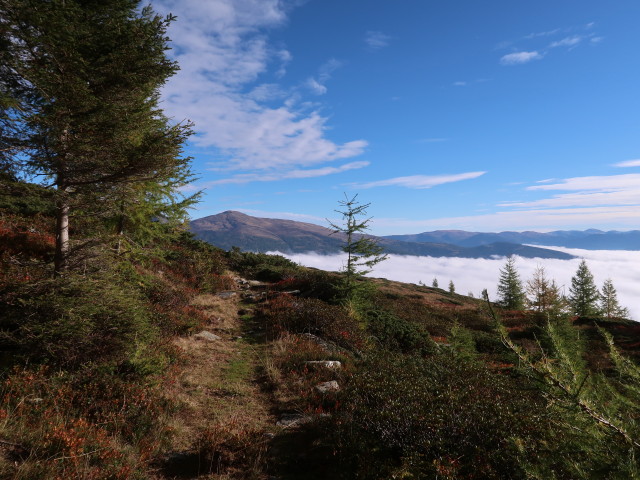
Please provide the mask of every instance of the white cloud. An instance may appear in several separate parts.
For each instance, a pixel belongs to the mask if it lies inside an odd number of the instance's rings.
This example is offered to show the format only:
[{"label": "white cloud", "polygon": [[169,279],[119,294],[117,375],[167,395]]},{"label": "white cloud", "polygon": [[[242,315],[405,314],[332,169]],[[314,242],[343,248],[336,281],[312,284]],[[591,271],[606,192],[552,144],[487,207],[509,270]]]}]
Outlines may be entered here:
[{"label": "white cloud", "polygon": [[274,173],[250,173],[238,174],[228,178],[208,182],[202,187],[207,188],[215,185],[230,184],[244,184],[252,182],[264,182],[277,181],[289,179],[294,179],[311,178],[340,173],[347,171],[367,167],[370,163],[366,161],[357,161],[341,165],[336,167],[330,166],[314,169],[296,169]]},{"label": "white cloud", "polygon": [[370,188],[388,186],[395,186],[416,189],[421,189],[430,188],[438,185],[476,178],[485,174],[487,172],[470,172],[460,174],[427,176],[425,175],[418,175],[399,177],[383,180],[353,185],[354,188],[359,188],[363,189]]},{"label": "white cloud", "polygon": [[577,191],[590,190],[603,191],[611,189],[616,190],[624,190],[638,187],[640,180],[640,174],[622,174],[624,175],[602,176],[594,176],[576,177],[565,179],[559,183],[531,186],[526,189],[531,190],[560,190]]},{"label": "white cloud", "polygon": [[317,95],[324,95],[327,91],[328,90],[326,86],[320,83],[314,78],[309,78],[306,83],[310,90]]},{"label": "white cloud", "polygon": [[574,47],[580,44],[585,37],[581,35],[574,35],[572,36],[566,37],[560,40],[552,42],[549,46],[550,48],[565,47]]},{"label": "white cloud", "polygon": [[[640,251],[593,251],[552,247],[579,257],[572,260],[538,259],[528,259],[517,257],[516,266],[522,280],[531,278],[535,269],[539,265],[544,267],[549,278],[555,279],[558,285],[568,294],[571,278],[575,273],[582,258],[586,260],[599,288],[608,277],[612,279],[617,290],[619,302],[630,310],[632,318],[640,320]],[[457,293],[466,294],[471,291],[477,298],[483,289],[487,288],[492,299],[497,298],[496,288],[499,277],[499,270],[504,266],[505,258],[493,259],[439,258],[390,255],[389,259],[375,266],[373,272],[368,276],[379,277],[410,283],[422,282],[430,285],[434,277],[438,278],[440,285],[446,287],[449,280],[453,280]],[[310,267],[334,271],[339,270],[345,262],[344,255],[322,255],[308,253],[302,254],[284,255],[294,261]]]},{"label": "white cloud", "polygon": [[331,79],[332,73],[342,65],[342,63],[335,59],[331,59],[320,67],[317,78],[309,78],[306,83],[307,87],[316,95],[324,95],[327,91],[326,82]]},{"label": "white cloud", "polygon": [[453,83],[453,87],[454,86],[460,87],[467,86],[467,82],[465,81],[457,81]]},{"label": "white cloud", "polygon": [[[353,157],[362,154],[367,144],[363,139],[340,144],[326,138],[326,118],[319,113],[316,107],[311,110],[299,103],[298,92],[283,91],[272,81],[286,74],[286,66],[292,59],[290,52],[283,48],[273,49],[265,32],[283,25],[287,20],[289,2],[276,0],[156,0],[153,7],[162,14],[173,13],[178,17],[169,29],[173,50],[169,53],[179,62],[180,72],[170,80],[163,90],[163,109],[177,121],[189,119],[195,122],[196,135],[191,141],[199,147],[213,149],[223,161],[218,167],[227,170],[276,170],[283,172]],[[317,79],[319,92],[336,64],[332,60],[320,69]],[[281,101],[281,105],[264,104]],[[259,80],[271,77],[271,82]]]},{"label": "white cloud", "polygon": [[555,29],[547,31],[535,32],[525,36],[524,38],[527,39],[532,39],[540,37],[545,37],[554,35],[562,31],[558,28]]},{"label": "white cloud", "polygon": [[636,160],[631,160],[619,162],[613,165],[613,166],[618,167],[624,167],[622,168],[629,167],[640,167],[640,159],[634,159]]},{"label": "white cloud", "polygon": [[529,191],[552,190],[567,191],[572,193],[557,194],[551,197],[525,202],[503,202],[498,206],[524,208],[552,208],[575,207],[624,206],[635,206],[640,207],[640,191],[638,187],[640,180],[640,174],[626,174],[622,175],[577,177],[560,180],[543,180],[536,185],[527,187]]},{"label": "white cloud", "polygon": [[504,65],[515,65],[524,64],[534,60],[539,60],[543,58],[543,54],[542,54],[537,51],[522,51],[505,55],[500,59],[500,63]]},{"label": "white cloud", "polygon": [[389,45],[391,37],[379,31],[367,31],[365,37],[365,42],[370,49],[377,50],[383,48]]},{"label": "white cloud", "polygon": [[373,218],[372,227],[377,234],[392,234],[402,230],[413,232],[440,229],[455,229],[481,231],[496,231],[511,230],[518,231],[527,230],[548,231],[558,229],[583,229],[598,226],[602,228],[614,228],[619,230],[630,229],[637,229],[640,224],[640,207],[631,206],[576,208],[533,208],[525,210],[506,210],[484,214],[452,217],[432,218],[418,220],[398,218]]}]

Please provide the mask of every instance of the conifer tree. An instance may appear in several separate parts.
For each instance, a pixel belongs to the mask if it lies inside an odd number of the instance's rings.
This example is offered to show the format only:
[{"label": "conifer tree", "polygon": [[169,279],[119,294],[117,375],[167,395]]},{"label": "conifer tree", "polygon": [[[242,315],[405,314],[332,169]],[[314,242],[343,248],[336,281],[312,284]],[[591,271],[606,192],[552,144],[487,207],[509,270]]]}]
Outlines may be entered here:
[{"label": "conifer tree", "polygon": [[600,308],[602,315],[609,319],[616,317],[619,318],[626,318],[630,315],[626,308],[620,306],[617,296],[617,292],[613,284],[611,279],[607,279],[603,285],[600,297]]},{"label": "conifer tree", "polygon": [[345,193],[345,200],[338,201],[344,210],[334,210],[343,216],[344,225],[339,225],[329,221],[330,227],[334,230],[334,234],[341,233],[345,235],[345,242],[342,249],[347,255],[347,262],[343,269],[345,276],[345,291],[347,299],[353,299],[357,287],[356,283],[358,279],[370,272],[375,265],[387,259],[388,255],[384,254],[384,249],[373,239],[364,234],[369,229],[370,217],[363,220],[359,217],[366,216],[370,203],[361,205],[357,198],[357,194],[350,198]]},{"label": "conifer tree", "polygon": [[448,287],[449,293],[455,293],[455,286],[453,281],[451,279]]},{"label": "conifer tree", "polygon": [[584,259],[583,258],[575,274],[571,280],[569,303],[572,313],[579,316],[594,316],[599,314],[598,302],[599,298],[599,294],[592,275]]},{"label": "conifer tree", "polygon": [[507,309],[512,310],[521,310],[524,306],[524,294],[522,288],[522,284],[515,266],[515,261],[514,257],[509,257],[503,269],[500,269],[500,276],[497,289],[498,293],[498,304]]},{"label": "conifer tree", "polygon": [[525,286],[525,290],[528,296],[526,300],[528,308],[540,312],[559,313],[562,311],[564,302],[559,288],[554,280],[549,280],[546,276],[545,268],[539,265],[534,272],[533,277],[526,282]]},{"label": "conifer tree", "polygon": [[439,284],[438,285],[438,281],[436,277],[435,276],[432,282],[432,287],[434,288],[438,288]]},{"label": "conifer tree", "polygon": [[119,210],[135,209],[140,203],[139,191],[130,185],[146,183],[150,190],[157,183],[174,186],[190,178],[189,159],[182,156],[182,145],[191,133],[190,124],[172,125],[158,108],[159,89],[177,69],[177,65],[166,57],[167,44],[166,29],[172,18],[161,18],[148,7],[139,10],[139,0],[0,0],[0,97],[13,100],[4,104],[13,130],[22,133],[23,148],[12,154],[12,162],[23,175],[30,174],[55,188],[57,212],[55,269],[58,274],[69,268],[70,256],[69,222],[75,210],[84,214],[112,216]]}]

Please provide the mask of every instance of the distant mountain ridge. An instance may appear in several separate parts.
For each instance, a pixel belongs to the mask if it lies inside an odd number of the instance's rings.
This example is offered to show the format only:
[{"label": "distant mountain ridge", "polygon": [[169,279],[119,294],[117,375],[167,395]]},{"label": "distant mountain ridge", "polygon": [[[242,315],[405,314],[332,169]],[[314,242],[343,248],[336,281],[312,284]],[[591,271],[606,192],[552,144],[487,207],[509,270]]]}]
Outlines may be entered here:
[{"label": "distant mountain ridge", "polygon": [[506,231],[497,233],[471,232],[456,230],[442,230],[410,235],[393,235],[385,237],[394,240],[410,242],[444,242],[463,247],[476,247],[497,242],[505,242],[546,246],[555,246],[593,250],[640,250],[640,230],[636,230],[623,232],[619,231],[604,231],[593,229],[582,231],[556,231],[544,233],[531,231],[519,232]]},{"label": "distant mountain ridge", "polygon": [[[279,251],[283,253],[297,253],[314,252],[322,254],[338,253],[344,242],[344,234],[335,234],[329,228],[313,224],[288,220],[260,218],[233,211],[227,211],[219,214],[194,220],[190,224],[190,228],[196,237],[226,250],[236,246],[244,250],[264,252],[271,251]],[[574,257],[563,252],[504,241],[469,246],[457,245],[441,240],[427,242],[398,239],[391,237],[375,237],[388,254],[443,257],[486,258],[514,255],[530,258],[544,258],[569,259]]]}]

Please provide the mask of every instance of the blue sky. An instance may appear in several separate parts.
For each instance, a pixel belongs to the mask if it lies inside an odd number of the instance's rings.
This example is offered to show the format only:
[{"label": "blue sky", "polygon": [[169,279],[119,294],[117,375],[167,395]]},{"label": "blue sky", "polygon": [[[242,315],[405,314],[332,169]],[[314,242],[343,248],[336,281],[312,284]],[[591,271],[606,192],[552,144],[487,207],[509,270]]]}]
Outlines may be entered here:
[{"label": "blue sky", "polygon": [[325,223],[346,193],[371,203],[372,234],[412,233],[438,229],[460,229],[480,231],[579,229],[637,229],[640,224],[640,35],[640,2],[628,0],[496,1],[454,0],[439,2],[420,0],[154,0],[154,9],[178,16],[168,32],[173,41],[171,53],[182,69],[163,89],[163,107],[174,120],[192,119],[197,133],[187,148],[200,179],[185,190],[204,189],[203,202],[191,213],[194,218],[237,209],[253,215]]}]

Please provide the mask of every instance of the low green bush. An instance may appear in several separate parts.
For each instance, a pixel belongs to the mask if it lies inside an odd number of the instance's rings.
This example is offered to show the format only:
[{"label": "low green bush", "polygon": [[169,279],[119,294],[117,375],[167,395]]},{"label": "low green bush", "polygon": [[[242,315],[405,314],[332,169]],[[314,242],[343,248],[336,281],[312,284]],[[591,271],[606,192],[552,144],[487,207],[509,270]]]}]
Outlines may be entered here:
[{"label": "low green bush", "polygon": [[400,318],[388,312],[377,310],[371,310],[366,313],[367,330],[374,338],[381,347],[388,350],[408,354],[414,354],[426,355],[435,352],[436,346],[426,330],[419,325]]},{"label": "low green bush", "polygon": [[262,311],[266,321],[268,331],[273,338],[285,332],[294,333],[309,333],[331,341],[343,347],[350,349],[361,349],[364,345],[364,336],[357,321],[350,317],[342,307],[329,304],[320,300],[311,298],[299,298],[282,295],[275,299]]},{"label": "low green bush", "polygon": [[428,357],[388,355],[377,354],[366,359],[353,377],[340,399],[344,407],[334,421],[343,478],[378,479],[387,478],[512,479],[528,477],[520,466],[519,458],[526,455],[528,447],[538,446],[550,437],[542,398],[515,390],[509,377],[494,373],[477,363],[468,361],[447,353]]},{"label": "low green bush", "polygon": [[279,281],[297,272],[299,268],[297,264],[282,256],[278,255],[270,255],[262,253],[242,252],[238,248],[234,248],[227,253],[227,258],[231,268],[246,277],[259,279],[265,281]]},{"label": "low green bush", "polygon": [[5,292],[0,303],[0,345],[13,353],[15,361],[44,362],[64,367],[73,367],[89,361],[120,362],[133,353],[139,344],[150,342],[155,338],[157,330],[151,323],[144,299],[138,290],[105,274],[95,277],[69,274],[68,276],[31,285],[21,285],[11,292]]}]

